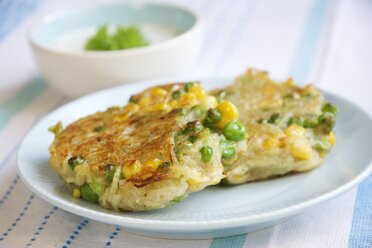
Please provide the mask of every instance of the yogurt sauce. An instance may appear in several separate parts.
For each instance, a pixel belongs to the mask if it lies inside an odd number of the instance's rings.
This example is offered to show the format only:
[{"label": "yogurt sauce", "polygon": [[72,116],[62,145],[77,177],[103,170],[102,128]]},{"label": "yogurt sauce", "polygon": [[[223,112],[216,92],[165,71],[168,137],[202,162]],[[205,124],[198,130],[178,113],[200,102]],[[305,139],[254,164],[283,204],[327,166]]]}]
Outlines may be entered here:
[{"label": "yogurt sauce", "polygon": [[[89,27],[65,33],[57,37],[53,43],[53,47],[57,48],[64,51],[72,51],[70,52],[84,51],[86,41],[96,33],[98,27],[94,26]],[[150,43],[150,45],[162,42],[172,38],[180,34],[182,32],[174,27],[156,24],[137,24],[136,26],[138,27],[143,35]],[[114,32],[116,26],[109,26],[109,32]],[[127,26],[126,24],[122,26]]]}]

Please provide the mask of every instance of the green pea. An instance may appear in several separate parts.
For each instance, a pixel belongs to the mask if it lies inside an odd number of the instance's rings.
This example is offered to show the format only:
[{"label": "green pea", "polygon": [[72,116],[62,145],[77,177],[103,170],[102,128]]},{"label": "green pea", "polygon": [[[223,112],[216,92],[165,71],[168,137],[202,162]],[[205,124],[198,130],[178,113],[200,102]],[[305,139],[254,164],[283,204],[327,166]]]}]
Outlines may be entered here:
[{"label": "green pea", "polygon": [[272,114],[268,120],[268,123],[275,124],[277,124],[279,121],[280,115],[281,114],[275,113],[273,114]]},{"label": "green pea", "polygon": [[324,105],[322,109],[322,112],[325,112],[323,113],[328,112],[334,114],[338,113],[337,112],[337,107],[329,103],[328,103]]},{"label": "green pea", "polygon": [[325,137],[323,138],[318,142],[317,143],[315,146],[315,148],[319,151],[323,152],[327,152],[331,149],[331,145],[328,137]]},{"label": "green pea", "polygon": [[96,192],[93,191],[89,184],[84,184],[80,189],[82,196],[85,200],[96,203],[98,202],[99,196]]},{"label": "green pea", "polygon": [[211,147],[207,146],[203,146],[200,150],[201,156],[203,162],[209,162],[211,159],[213,155],[213,149]]},{"label": "green pea", "polygon": [[73,171],[75,167],[83,163],[85,162],[83,161],[85,161],[83,157],[79,156],[75,156],[71,157],[68,161],[68,163],[72,170],[73,168]]},{"label": "green pea", "polygon": [[172,98],[175,99],[179,99],[184,92],[183,90],[177,90],[172,93]]},{"label": "green pea", "polygon": [[304,128],[305,124],[305,119],[302,117],[291,117],[288,122],[288,126],[293,125],[291,124],[295,124],[301,126],[303,126]]},{"label": "green pea", "polygon": [[245,127],[241,122],[237,120],[234,120],[229,123],[226,126],[223,131],[224,136],[229,140],[235,141],[239,141],[244,140],[247,136],[247,131]]},{"label": "green pea", "polygon": [[159,167],[159,168],[164,169],[168,169],[171,164],[170,162],[164,162],[160,164]]},{"label": "green pea", "polygon": [[331,132],[334,127],[336,119],[335,120],[335,115],[330,112],[325,112],[321,114],[318,119],[318,131],[319,129],[322,133],[327,134]]},{"label": "green pea", "polygon": [[114,164],[110,163],[105,166],[105,177],[107,181],[112,182],[114,176],[116,171],[116,168]]},{"label": "green pea", "polygon": [[190,83],[186,83],[184,87],[186,91],[189,91],[194,85],[194,83],[192,82],[188,82]]},{"label": "green pea", "polygon": [[207,115],[205,121],[208,123],[216,123],[222,119],[222,115],[220,111],[218,109],[212,108],[208,110]]},{"label": "green pea", "polygon": [[222,140],[224,141],[221,141],[222,154],[222,158],[225,159],[229,159],[234,157],[236,153],[236,146],[234,142],[226,140]]},{"label": "green pea", "polygon": [[191,136],[190,136],[188,140],[192,143],[195,143],[197,141],[198,137],[199,136],[193,135]]},{"label": "green pea", "polygon": [[186,125],[185,129],[183,131],[184,134],[193,133],[197,133],[203,130],[204,127],[203,126],[200,121],[191,121],[193,122],[188,122]]}]

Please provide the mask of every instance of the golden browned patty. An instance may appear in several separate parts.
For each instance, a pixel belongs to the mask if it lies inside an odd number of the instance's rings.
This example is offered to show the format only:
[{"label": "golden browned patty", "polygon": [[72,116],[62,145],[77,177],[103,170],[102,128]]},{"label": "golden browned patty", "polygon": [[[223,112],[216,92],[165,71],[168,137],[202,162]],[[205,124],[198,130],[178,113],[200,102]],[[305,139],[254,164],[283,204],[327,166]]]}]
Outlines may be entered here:
[{"label": "golden browned patty", "polygon": [[[178,202],[190,193],[201,190],[207,186],[219,183],[223,177],[223,167],[221,161],[223,151],[221,144],[223,137],[223,128],[229,123],[237,118],[236,108],[229,102],[225,101],[219,104],[215,97],[207,94],[197,83],[187,83],[158,86],[150,88],[132,97],[127,105],[123,107],[112,107],[104,111],[80,119],[63,129],[60,123],[50,129],[55,133],[55,139],[50,148],[50,165],[56,170],[72,191],[73,196],[78,198],[82,197],[88,201],[97,202],[104,207],[119,210],[146,210],[162,208]],[[228,154],[231,161],[237,159],[236,154]],[[240,142],[232,141],[228,144],[234,146]],[[218,118],[209,114],[218,111]]]},{"label": "golden browned patty", "polygon": [[305,171],[315,168],[320,165],[324,156],[329,152],[335,141],[333,130],[335,122],[336,107],[326,102],[318,89],[311,85],[302,88],[295,85],[293,80],[289,79],[283,82],[276,82],[271,79],[266,72],[249,69],[245,74],[238,77],[232,85],[222,91],[217,91],[213,93],[225,95],[225,99],[229,100],[237,106],[240,116],[248,131],[248,138],[246,142],[246,150],[241,152],[239,158],[232,163],[225,164],[225,183],[237,184],[270,178],[292,172]]}]

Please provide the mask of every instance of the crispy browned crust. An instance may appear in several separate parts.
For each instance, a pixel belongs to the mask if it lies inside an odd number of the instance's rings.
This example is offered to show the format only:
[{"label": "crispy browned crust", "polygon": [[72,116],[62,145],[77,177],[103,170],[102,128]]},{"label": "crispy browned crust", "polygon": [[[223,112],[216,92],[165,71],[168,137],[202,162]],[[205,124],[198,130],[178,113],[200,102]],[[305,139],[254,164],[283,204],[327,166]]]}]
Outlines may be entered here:
[{"label": "crispy browned crust", "polygon": [[[178,124],[179,111],[175,110],[169,113],[163,113],[157,112],[144,115],[134,115],[126,119],[122,120],[122,109],[117,110],[101,112],[95,114],[81,119],[68,126],[57,136],[50,148],[51,157],[53,161],[59,161],[58,166],[62,166],[63,161],[74,156],[80,156],[87,160],[91,170],[103,176],[105,166],[110,163],[119,166],[124,166],[134,160],[138,160],[142,163],[153,158],[157,158],[163,161],[167,161],[172,162],[172,139],[174,132],[180,128]],[[133,182],[136,186],[141,187],[153,182],[162,180],[169,174],[166,170],[160,168],[153,172],[144,172],[129,180]]]}]

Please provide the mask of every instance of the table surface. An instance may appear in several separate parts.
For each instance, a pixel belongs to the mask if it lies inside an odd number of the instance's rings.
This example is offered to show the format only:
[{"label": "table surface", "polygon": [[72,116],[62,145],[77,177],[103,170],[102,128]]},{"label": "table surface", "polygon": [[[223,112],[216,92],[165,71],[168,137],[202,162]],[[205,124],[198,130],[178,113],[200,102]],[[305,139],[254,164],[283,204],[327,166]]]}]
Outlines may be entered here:
[{"label": "table surface", "polygon": [[[93,1],[0,0],[0,247],[148,247],[336,247],[372,247],[372,175],[356,188],[335,199],[314,208],[282,224],[257,232],[228,238],[200,240],[171,240],[143,237],[125,232],[125,228],[113,226],[82,218],[59,209],[33,195],[20,180],[16,172],[16,153],[22,138],[35,123],[46,114],[70,99],[48,87],[39,74],[26,39],[27,29],[36,21],[46,14],[58,10],[90,5]],[[274,78],[285,78],[290,74],[301,84],[312,82],[322,88],[336,93],[354,102],[372,114],[372,107],[370,74],[372,70],[372,2],[367,0],[341,1],[304,0],[300,1],[282,0],[278,1],[268,0],[213,0],[175,0],[179,4],[187,5],[201,13],[205,21],[202,48],[195,64],[188,76],[199,77],[214,77],[236,75],[243,72],[248,66],[268,70]]]}]

